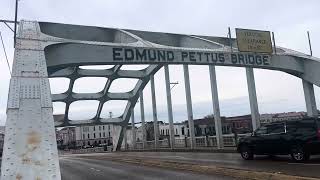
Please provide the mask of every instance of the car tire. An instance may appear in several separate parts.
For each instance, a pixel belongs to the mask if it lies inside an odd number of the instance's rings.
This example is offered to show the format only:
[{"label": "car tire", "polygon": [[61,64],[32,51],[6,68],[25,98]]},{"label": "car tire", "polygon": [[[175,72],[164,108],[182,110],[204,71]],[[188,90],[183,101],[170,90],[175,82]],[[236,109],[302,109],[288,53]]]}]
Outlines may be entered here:
[{"label": "car tire", "polygon": [[241,156],[244,160],[252,160],[254,156],[252,151],[251,148],[246,145],[242,145],[244,146],[241,146],[240,152]]},{"label": "car tire", "polygon": [[293,161],[298,162],[303,162],[309,159],[310,155],[304,151],[302,147],[300,146],[296,146],[292,148],[291,151],[291,157]]}]

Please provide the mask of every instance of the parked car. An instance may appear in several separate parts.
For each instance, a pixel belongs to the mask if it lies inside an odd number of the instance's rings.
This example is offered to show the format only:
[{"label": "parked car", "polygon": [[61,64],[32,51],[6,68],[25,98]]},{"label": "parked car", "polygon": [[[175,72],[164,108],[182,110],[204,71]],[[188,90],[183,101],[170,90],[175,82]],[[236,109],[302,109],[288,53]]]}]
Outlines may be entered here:
[{"label": "parked car", "polygon": [[240,138],[237,146],[237,150],[241,155],[243,159],[248,160],[253,159],[254,155],[286,155],[290,154],[293,160],[297,162],[305,161],[309,159],[311,155],[320,154],[320,119],[316,118],[306,118],[299,120],[289,120],[284,122],[272,123],[262,126],[252,133],[251,136]]}]

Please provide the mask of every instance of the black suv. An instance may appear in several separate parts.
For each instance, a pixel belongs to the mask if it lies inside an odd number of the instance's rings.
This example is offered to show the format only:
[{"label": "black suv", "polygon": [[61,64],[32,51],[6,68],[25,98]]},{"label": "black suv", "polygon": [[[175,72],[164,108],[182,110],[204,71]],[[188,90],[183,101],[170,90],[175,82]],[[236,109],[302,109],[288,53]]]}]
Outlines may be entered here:
[{"label": "black suv", "polygon": [[237,150],[241,155],[243,159],[248,160],[252,160],[254,155],[285,155],[290,154],[293,160],[299,162],[308,160],[310,157],[310,155],[316,154],[320,154],[320,119],[314,118],[305,118],[307,119],[295,120],[289,120],[284,122],[272,123],[262,126],[252,133],[251,136],[240,138],[237,146]]}]

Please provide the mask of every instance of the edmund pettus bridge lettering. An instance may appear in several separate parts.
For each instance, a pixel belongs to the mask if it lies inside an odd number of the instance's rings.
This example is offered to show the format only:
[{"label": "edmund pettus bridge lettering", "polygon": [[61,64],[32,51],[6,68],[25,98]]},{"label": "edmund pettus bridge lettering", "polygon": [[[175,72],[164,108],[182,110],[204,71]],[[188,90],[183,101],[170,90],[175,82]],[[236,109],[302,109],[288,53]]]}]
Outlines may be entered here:
[{"label": "edmund pettus bridge lettering", "polygon": [[208,64],[242,65],[266,66],[270,65],[270,55],[264,54],[237,53],[217,52],[208,51],[208,52],[199,51],[171,50],[156,49],[138,48],[126,48],[119,47],[115,48],[112,48],[113,60],[115,62],[125,62],[140,63],[138,62],[159,63],[180,64],[185,62],[193,64]]}]

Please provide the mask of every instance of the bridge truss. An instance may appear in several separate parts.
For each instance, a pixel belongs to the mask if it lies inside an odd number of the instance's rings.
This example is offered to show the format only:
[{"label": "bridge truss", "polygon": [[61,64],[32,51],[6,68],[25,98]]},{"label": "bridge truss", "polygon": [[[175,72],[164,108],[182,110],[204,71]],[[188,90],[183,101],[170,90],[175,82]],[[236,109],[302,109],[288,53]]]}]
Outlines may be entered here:
[{"label": "bridge truss", "polygon": [[[151,82],[153,113],[154,122],[157,122],[155,85],[153,76],[160,68],[164,67],[165,73],[170,131],[170,143],[174,144],[173,120],[169,76],[169,64],[182,64],[184,70],[186,97],[191,140],[191,148],[194,147],[194,130],[188,64],[208,65],[210,74],[213,107],[218,147],[223,149],[220,112],[215,70],[215,66],[230,66],[245,67],[246,71],[251,112],[254,130],[259,126],[259,114],[255,88],[253,68],[261,68],[282,71],[301,78],[305,95],[307,111],[309,116],[317,116],[317,111],[314,94],[313,84],[320,86],[320,62],[318,58],[313,57],[284,48],[277,47],[276,54],[255,54],[238,52],[235,40],[222,37],[199,36],[129,30],[29,21],[21,21],[18,32],[8,99],[5,141],[1,170],[1,179],[61,179],[55,135],[55,126],[106,124],[114,124],[113,137],[114,150],[120,150],[125,130],[136,103],[140,97],[142,114],[142,123],[144,127],[143,98],[142,91],[148,82]],[[94,118],[86,120],[69,120],[69,106],[74,102],[84,100],[98,100],[99,104]],[[97,93],[76,93],[72,91],[74,83],[77,79],[84,77],[104,77],[108,78],[103,90]],[[126,108],[120,117],[110,118],[102,118],[101,113],[104,103],[114,100],[127,100]],[[123,93],[110,92],[109,89],[114,81],[122,78],[129,78],[138,80],[133,90]],[[48,78],[55,78],[58,77],[65,77],[70,79],[68,90],[64,93],[51,95],[49,82]],[[64,102],[66,106],[64,120],[54,122],[52,111],[52,102]],[[150,64],[147,68],[140,70],[124,70],[120,67],[126,64]],[[115,65],[111,68],[97,70],[89,69],[83,69],[79,66],[87,65]],[[155,130],[155,147],[157,144],[158,130]],[[157,129],[157,123],[153,123]],[[145,130],[143,140],[145,142]]]}]

